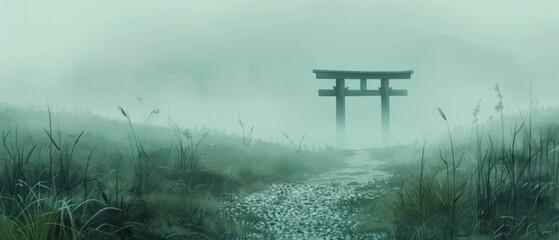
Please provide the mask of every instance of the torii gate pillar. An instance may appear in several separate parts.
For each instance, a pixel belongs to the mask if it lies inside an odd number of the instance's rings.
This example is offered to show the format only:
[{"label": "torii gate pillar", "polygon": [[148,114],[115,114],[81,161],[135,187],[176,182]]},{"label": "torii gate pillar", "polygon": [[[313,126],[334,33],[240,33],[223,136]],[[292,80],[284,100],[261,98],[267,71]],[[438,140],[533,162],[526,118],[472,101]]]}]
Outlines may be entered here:
[{"label": "torii gate pillar", "polygon": [[385,144],[388,144],[390,140],[390,117],[389,102],[390,90],[391,90],[389,86],[389,79],[381,79],[381,87],[379,88],[381,95],[381,107],[382,129],[382,137]]},{"label": "torii gate pillar", "polygon": [[[336,96],[336,122],[337,128],[336,132],[337,138],[337,144],[339,148],[345,148],[345,96],[381,96],[382,140],[388,146],[390,139],[390,121],[389,96],[407,96],[407,90],[393,90],[389,85],[389,79],[410,79],[414,71],[376,72],[354,71],[315,70],[313,70],[317,79],[336,79],[336,84],[333,90],[323,89],[318,90],[319,96]],[[349,90],[345,86],[345,79],[360,79],[360,90]],[[367,90],[367,79],[381,79],[379,90]]]},{"label": "torii gate pillar", "polygon": [[336,132],[337,140],[337,146],[345,146],[345,91],[346,93],[345,83],[344,79],[338,78],[336,80],[336,86],[334,87],[336,92],[336,118],[337,128]]}]

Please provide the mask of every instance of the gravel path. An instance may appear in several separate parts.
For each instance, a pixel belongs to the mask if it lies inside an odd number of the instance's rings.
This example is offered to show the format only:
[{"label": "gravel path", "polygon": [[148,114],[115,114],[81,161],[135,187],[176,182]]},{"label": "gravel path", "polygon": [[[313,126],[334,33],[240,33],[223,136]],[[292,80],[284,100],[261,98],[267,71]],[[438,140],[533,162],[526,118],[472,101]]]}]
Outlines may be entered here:
[{"label": "gravel path", "polygon": [[[275,184],[266,190],[246,195],[235,195],[220,203],[220,214],[240,225],[254,230],[254,232],[238,238],[241,239],[387,239],[386,235],[382,233],[353,233],[355,228],[360,224],[351,217],[355,214],[351,204],[364,199],[371,199],[381,195],[378,185],[382,185],[390,175],[377,169],[383,163],[369,159],[368,151],[357,151],[354,155],[346,159],[346,167],[319,175],[304,183],[298,184]],[[369,191],[362,191],[365,187]]]}]

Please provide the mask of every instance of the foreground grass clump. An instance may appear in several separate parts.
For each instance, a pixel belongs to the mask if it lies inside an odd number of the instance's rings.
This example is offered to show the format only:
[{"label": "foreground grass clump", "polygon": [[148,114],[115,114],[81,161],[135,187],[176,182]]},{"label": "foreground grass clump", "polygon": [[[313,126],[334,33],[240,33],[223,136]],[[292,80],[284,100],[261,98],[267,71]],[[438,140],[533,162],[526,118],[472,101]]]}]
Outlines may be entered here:
[{"label": "foreground grass clump", "polygon": [[[536,121],[532,121],[532,115],[528,113],[529,119],[511,116],[506,118],[502,115],[498,123],[478,124],[474,122],[471,132],[474,136],[471,143],[459,138],[458,145],[453,143],[453,135],[448,127],[448,147],[440,146],[438,152],[431,151],[425,146],[412,148],[415,160],[398,167],[393,183],[397,185],[396,189],[377,202],[364,207],[362,211],[383,214],[391,223],[385,229],[390,229],[395,239],[557,239],[559,230],[559,153],[559,138],[557,124],[549,124],[548,119],[557,118],[559,112],[548,111]],[[448,124],[446,116],[440,111],[442,119]],[[502,113],[502,101],[496,109]]]},{"label": "foreground grass clump", "polygon": [[257,190],[277,181],[294,181],[324,171],[341,164],[343,153],[327,148],[315,151],[296,149],[281,144],[252,140],[248,144],[244,137],[209,129],[184,129],[171,122],[169,127],[150,126],[149,121],[160,112],[154,110],[141,122],[136,122],[124,108],[119,108],[118,112],[125,121],[110,120],[90,114],[41,111],[2,106],[0,110],[0,123],[2,134],[2,149],[0,155],[0,183],[2,187],[0,207],[0,235],[9,239],[215,239],[235,236],[245,230],[218,216],[216,201],[229,192]]},{"label": "foreground grass clump", "polygon": [[12,196],[6,195],[1,197],[0,214],[0,235],[4,239],[86,239],[86,236],[109,236],[113,234],[112,232],[106,232],[105,229],[110,229],[110,226],[96,225],[93,223],[96,217],[103,214],[108,211],[118,209],[106,206],[102,207],[91,207],[103,205],[98,199],[90,199],[83,201],[75,201],[71,199],[61,199],[51,190],[40,184],[30,187],[23,182],[19,182],[18,187],[26,189],[28,195],[23,195]]}]

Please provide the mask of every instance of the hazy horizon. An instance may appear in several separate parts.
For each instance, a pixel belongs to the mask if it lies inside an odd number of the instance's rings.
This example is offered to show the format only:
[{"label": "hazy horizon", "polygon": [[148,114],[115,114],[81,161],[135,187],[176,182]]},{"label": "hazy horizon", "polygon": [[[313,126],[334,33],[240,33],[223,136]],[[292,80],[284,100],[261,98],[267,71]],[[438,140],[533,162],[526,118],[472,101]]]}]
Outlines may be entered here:
[{"label": "hazy horizon", "polygon": [[[531,84],[541,106],[554,106],[558,104],[559,74],[559,26],[556,15],[559,8],[559,1],[461,1],[457,2],[435,1],[280,1],[87,1],[0,1],[0,102],[18,106],[34,106],[46,108],[46,101],[56,104],[59,109],[86,110],[112,118],[121,118],[115,106],[120,105],[129,110],[133,118],[142,119],[142,108],[136,97],[142,97],[146,114],[157,107],[162,111],[155,121],[166,124],[169,106],[172,116],[182,127],[211,127],[238,133],[237,112],[248,126],[255,125],[255,138],[283,140],[283,131],[295,138],[306,133],[306,143],[335,144],[335,106],[333,97],[319,97],[316,91],[332,87],[335,81],[315,79],[312,69],[354,70],[371,71],[414,70],[411,79],[390,81],[393,88],[408,89],[408,97],[391,97],[392,137],[394,144],[432,137],[446,129],[436,110],[440,105],[454,127],[471,123],[473,109],[481,98],[481,121],[497,115],[494,108],[498,101],[494,89],[498,83],[504,95],[505,114],[528,108]],[[380,144],[380,97],[351,97],[346,100],[346,123],[348,148],[372,147]],[[376,83],[369,79],[369,88],[376,88]],[[354,89],[359,85],[356,80],[348,86]]]}]

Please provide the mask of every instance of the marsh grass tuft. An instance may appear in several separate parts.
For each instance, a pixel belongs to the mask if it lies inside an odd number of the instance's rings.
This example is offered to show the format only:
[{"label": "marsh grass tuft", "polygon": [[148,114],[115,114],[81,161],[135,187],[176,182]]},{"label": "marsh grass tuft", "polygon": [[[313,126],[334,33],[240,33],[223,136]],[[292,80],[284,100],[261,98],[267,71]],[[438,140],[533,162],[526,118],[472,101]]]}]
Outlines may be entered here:
[{"label": "marsh grass tuft", "polygon": [[305,134],[302,134],[297,145],[286,132],[282,132],[283,135],[290,144],[291,147],[297,152],[301,152],[303,149],[303,142],[305,138]]},{"label": "marsh grass tuft", "polygon": [[242,119],[240,113],[238,113],[238,123],[241,128],[242,132],[242,137],[243,143],[247,146],[251,145],[253,133],[255,126],[251,126],[247,133],[245,130],[245,124]]}]

